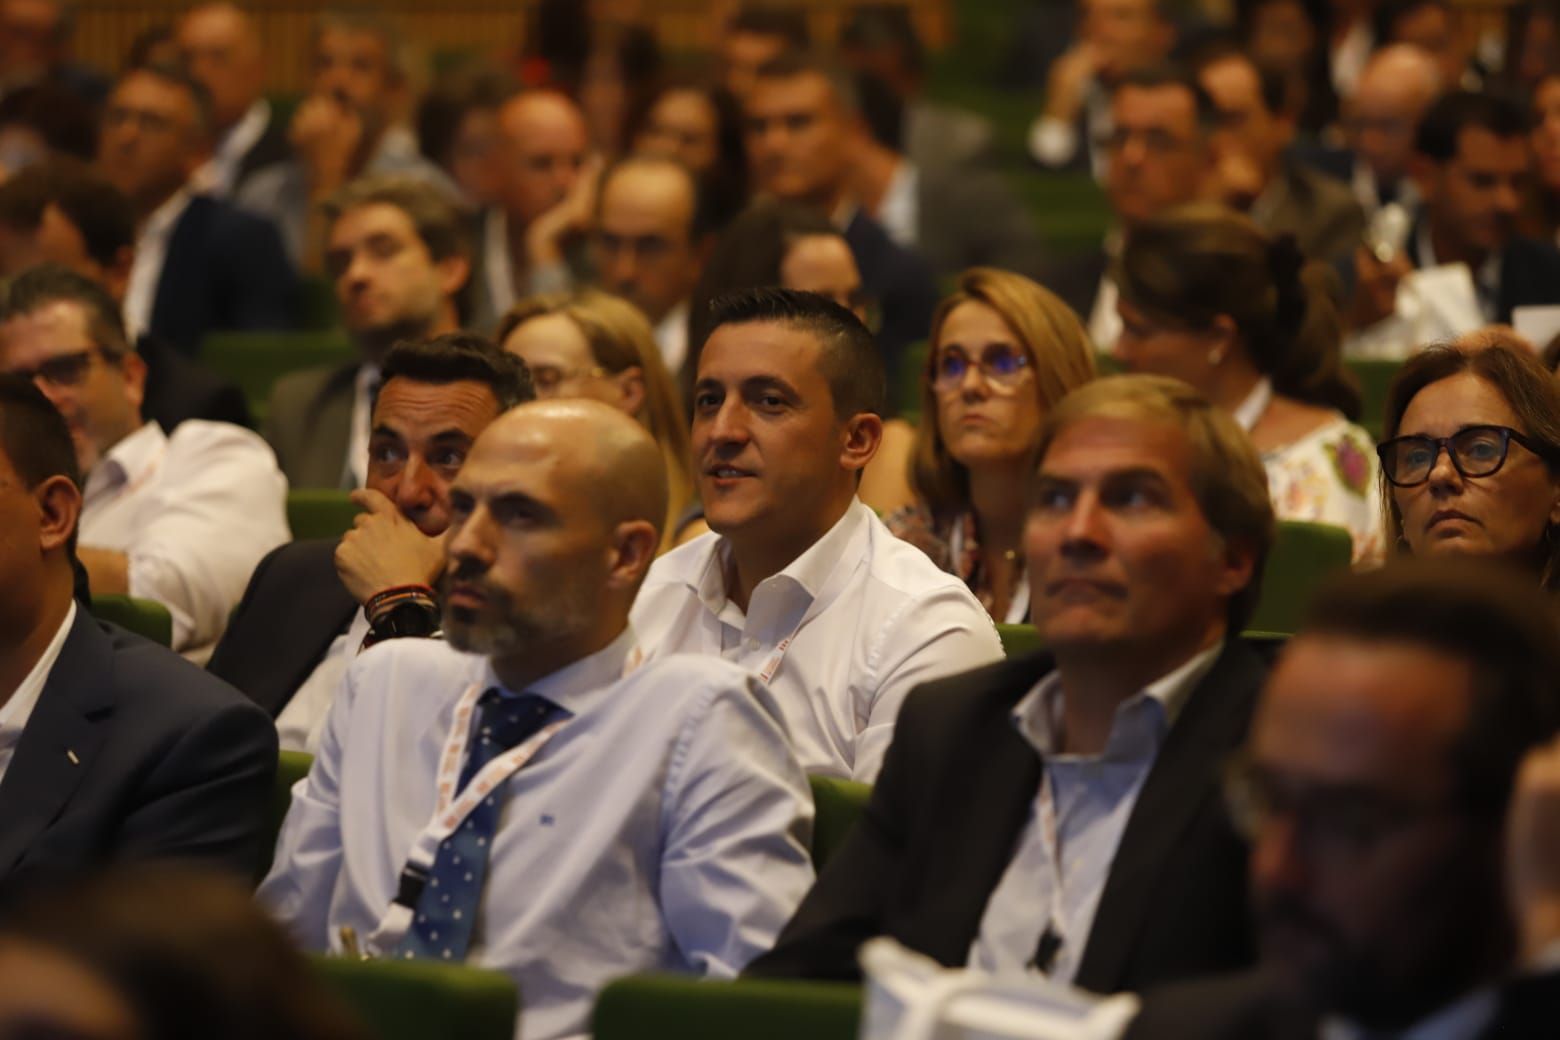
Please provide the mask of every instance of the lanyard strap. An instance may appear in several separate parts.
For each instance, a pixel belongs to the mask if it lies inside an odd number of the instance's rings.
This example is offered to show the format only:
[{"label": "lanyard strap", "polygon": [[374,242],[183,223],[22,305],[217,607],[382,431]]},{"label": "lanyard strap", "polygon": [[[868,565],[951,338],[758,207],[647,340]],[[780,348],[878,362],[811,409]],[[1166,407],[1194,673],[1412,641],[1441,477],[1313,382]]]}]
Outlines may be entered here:
[{"label": "lanyard strap", "polygon": [[1267,409],[1273,399],[1273,390],[1271,380],[1263,376],[1246,397],[1234,410],[1232,414],[1238,425],[1248,434],[1252,431]]},{"label": "lanyard strap", "polygon": [[1067,925],[1065,908],[1059,827],[1055,805],[1055,790],[1049,766],[1042,762],[1042,780],[1038,798],[1037,815],[1044,855],[1052,873],[1047,921],[1037,944],[1035,965],[1044,975],[1051,972],[1056,954],[1065,946]]}]

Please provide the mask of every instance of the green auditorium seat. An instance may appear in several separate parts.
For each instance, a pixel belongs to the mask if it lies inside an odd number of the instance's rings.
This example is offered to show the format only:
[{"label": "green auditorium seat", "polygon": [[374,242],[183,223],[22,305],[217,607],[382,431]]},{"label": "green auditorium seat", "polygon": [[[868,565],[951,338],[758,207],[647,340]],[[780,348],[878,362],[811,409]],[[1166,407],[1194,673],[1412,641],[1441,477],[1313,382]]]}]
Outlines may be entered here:
[{"label": "green auditorium seat", "polygon": [[256,875],[256,881],[262,879],[271,866],[280,829],[291,804],[291,794],[293,786],[307,775],[312,764],[312,756],[307,753],[283,750],[279,754],[278,764],[263,847]]},{"label": "green auditorium seat", "polygon": [[273,384],[285,374],[306,368],[344,364],[357,358],[355,348],[341,331],[315,331],[222,332],[209,334],[201,347],[201,358],[210,368],[240,388],[257,422],[264,418]]},{"label": "green auditorium seat", "polygon": [[1038,631],[1030,624],[997,623],[996,628],[1006,656],[1011,657],[1017,656],[1040,649],[1042,645]]},{"label": "green auditorium seat", "polygon": [[871,793],[870,785],[848,780],[815,775],[809,775],[816,812],[813,837],[812,856],[815,869],[821,871],[828,860],[841,845],[866,805]]},{"label": "green auditorium seat", "polygon": [[677,976],[639,975],[609,983],[597,1000],[593,1021],[594,1040],[799,1040],[853,1040],[857,1036],[862,1002],[861,988],[850,984],[748,979],[732,981],[704,981]]},{"label": "green auditorium seat", "polygon": [[293,489],[287,494],[286,513],[289,527],[295,540],[316,539],[338,539],[353,526],[353,520],[360,509],[350,500],[348,491],[335,489],[311,489]]},{"label": "green auditorium seat", "polygon": [[511,978],[494,971],[464,965],[441,964],[422,960],[370,960],[316,956],[310,959],[323,979],[368,1026],[370,1034],[380,1040],[510,1040],[514,1035],[518,1004],[517,990]]},{"label": "green auditorium seat", "polygon": [[132,597],[125,595],[92,596],[91,612],[98,619],[110,622],[166,647],[172,646],[172,619],[169,610],[161,603],[151,600]]},{"label": "green auditorium seat", "polygon": [[1374,438],[1381,439],[1387,395],[1390,385],[1403,362],[1396,360],[1355,360],[1346,363],[1348,368],[1358,379],[1361,391],[1363,406],[1359,424]]},{"label": "green auditorium seat", "polygon": [[1312,597],[1323,582],[1333,573],[1349,568],[1352,557],[1352,540],[1348,531],[1337,526],[1299,521],[1280,521],[1274,546],[1264,571],[1262,593],[1254,616],[1247,629],[1269,634],[1290,635],[1296,631]]},{"label": "green auditorium seat", "polygon": [[927,363],[929,344],[923,340],[910,345],[899,361],[892,394],[895,414],[913,425],[919,422],[922,409],[922,379]]}]

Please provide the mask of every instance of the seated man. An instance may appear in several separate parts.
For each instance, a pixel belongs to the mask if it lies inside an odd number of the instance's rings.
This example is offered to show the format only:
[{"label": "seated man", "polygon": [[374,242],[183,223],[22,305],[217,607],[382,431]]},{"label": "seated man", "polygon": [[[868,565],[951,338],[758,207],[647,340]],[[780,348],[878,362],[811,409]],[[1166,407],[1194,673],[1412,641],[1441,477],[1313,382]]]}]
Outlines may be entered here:
[{"label": "seated man", "polygon": [[1218,795],[1223,759],[1242,740],[1266,660],[1238,635],[1256,605],[1256,583],[1275,525],[1261,460],[1233,419],[1172,379],[1121,375],[1074,390],[1045,418],[1025,535],[1033,618],[1050,650],[934,682],[910,694],[867,811],[769,954],[753,965],[754,974],[857,978],[856,947],[882,933],[945,964],[1011,972],[1032,971],[1104,994],[1248,963],[1254,953],[1244,890],[1246,848],[1226,819]]},{"label": "seated man", "polygon": [[363,487],[373,396],[381,378],[379,367],[391,345],[402,340],[420,340],[456,331],[460,324],[458,298],[470,275],[470,253],[462,218],[449,197],[435,187],[404,175],[367,176],[351,183],[323,207],[327,230],[326,267],[335,286],[342,324],[357,349],[358,359],[343,365],[310,368],[284,375],[273,387],[263,431],[292,487]]},{"label": "seated man", "polygon": [[651,655],[693,652],[738,662],[772,687],[797,756],[807,770],[870,782],[877,775],[905,694],[923,681],[996,660],[1003,654],[989,617],[961,580],[937,568],[921,550],[896,538],[855,495],[861,473],[880,445],[884,391],[883,365],[870,335],[854,314],[818,294],[760,288],[728,294],[712,303],[713,328],[699,357],[692,434],[695,473],[710,532],[658,559],[634,608],[634,623]]},{"label": "seated man", "polygon": [[[1514,1040],[1554,1036],[1560,1002],[1560,977],[1552,973],[1545,988],[1517,978],[1517,926],[1507,902],[1505,818],[1522,755],[1560,730],[1560,649],[1550,599],[1530,581],[1464,563],[1419,561],[1341,580],[1314,603],[1307,623],[1284,651],[1261,699],[1247,747],[1228,774],[1230,811],[1252,842],[1251,877],[1260,929],[1263,972],[1174,986],[1146,997],[1142,1014],[1127,1035],[1136,1038],[1430,1037]],[[1538,1000],[1547,988],[1547,1012],[1539,1013]]]},{"label": "seated man", "polygon": [[0,371],[31,376],[66,418],[85,480],[79,555],[96,594],[128,594],[162,602],[173,615],[173,648],[202,663],[223,629],[255,565],[266,552],[288,539],[285,505],[286,483],[270,450],[256,434],[235,425],[188,419],[168,435],[141,414],[146,365],[127,343],[115,301],[95,282],[64,268],[46,264],[12,278],[0,300]]},{"label": "seated man", "polygon": [[613,977],[650,968],[730,977],[769,944],[809,883],[810,794],[760,683],[728,662],[685,656],[641,663],[628,609],[658,545],[667,492],[656,445],[635,420],[597,401],[532,402],[511,410],[482,433],[452,486],[442,640],[399,640],[374,647],[354,661],[333,707],[313,770],[298,786],[261,899],[310,950],[342,949],[357,941],[373,956],[467,962],[507,972],[519,986],[522,1040],[541,1040],[584,1033],[597,990]]},{"label": "seated man", "polygon": [[84,868],[112,860],[166,858],[205,860],[245,875],[252,871],[276,764],[276,739],[264,715],[230,688],[162,648],[95,619],[73,599],[72,549],[82,502],[70,432],[51,402],[24,379],[0,376],[0,573],[7,594],[0,598],[0,856],[0,886],[32,873]]},{"label": "seated man", "polygon": [[249,696],[276,718],[283,748],[315,752],[330,704],[350,663],[371,633],[376,640],[403,635],[428,636],[439,628],[434,590],[444,565],[442,537],[449,523],[449,485],[479,433],[502,412],[534,396],[528,372],[515,356],[476,336],[453,333],[420,343],[402,342],[386,355],[368,448],[366,487],[352,496],[366,510],[341,540],[296,541],[277,548],[260,562],[208,668]]}]

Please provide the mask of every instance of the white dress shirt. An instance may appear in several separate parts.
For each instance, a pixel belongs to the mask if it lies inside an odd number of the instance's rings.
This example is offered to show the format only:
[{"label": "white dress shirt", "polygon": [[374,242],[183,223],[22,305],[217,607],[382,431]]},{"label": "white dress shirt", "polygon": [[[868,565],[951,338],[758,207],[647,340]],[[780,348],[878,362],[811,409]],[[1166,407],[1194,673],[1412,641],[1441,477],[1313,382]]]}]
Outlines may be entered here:
[{"label": "white dress shirt", "polygon": [[79,536],[81,545],[127,553],[130,595],[164,603],[173,616],[173,649],[204,663],[262,556],[290,538],[285,515],[286,482],[268,445],[256,433],[232,424],[187,419],[169,437],[152,421],[112,447],[86,478]]},{"label": "white dress shirt", "polygon": [[1047,674],[1013,709],[1012,723],[1042,757],[1044,778],[1010,863],[988,900],[969,958],[969,967],[995,972],[1035,971],[1036,950],[1048,926],[1061,941],[1047,976],[1055,981],[1071,982],[1080,964],[1114,857],[1135,803],[1164,739],[1195,686],[1206,676],[1224,647],[1221,641],[1118,705],[1104,752],[1097,755],[1056,753],[1061,733],[1064,690],[1059,672]]},{"label": "white dress shirt", "polygon": [[919,172],[915,165],[908,161],[902,161],[896,167],[895,172],[873,217],[896,244],[908,249],[913,249],[917,243],[919,226]]},{"label": "white dress shirt", "polygon": [[1088,168],[1096,180],[1103,181],[1106,169],[1107,155],[1097,144],[1112,132],[1110,92],[1096,80],[1085,89],[1082,117],[1084,134],[1080,135],[1077,123],[1042,114],[1030,127],[1027,141],[1031,157],[1047,168],[1060,168],[1071,164],[1081,147],[1088,148]]},{"label": "white dress shirt", "polygon": [[149,329],[154,308],[157,289],[165,262],[169,237],[194,196],[189,188],[181,188],[146,219],[137,235],[134,257],[127,283],[123,312],[128,339],[133,343]]},{"label": "white dress shirt", "polygon": [[349,442],[342,482],[346,488],[361,488],[365,486],[374,402],[381,379],[380,366],[371,362],[366,362],[359,366],[354,385],[353,408],[349,431]]},{"label": "white dress shirt", "polygon": [[832,529],[783,570],[756,585],[745,613],[728,598],[725,584],[731,549],[722,537],[711,532],[661,557],[652,567],[631,615],[649,654],[692,652],[723,657],[760,676],[772,690],[800,761],[807,771],[871,782],[879,770],[904,698],[917,684],[999,660],[1003,652],[990,617],[960,579],[939,569],[922,550],[895,537],[867,506],[856,500]]},{"label": "white dress shirt", "polygon": [[38,660],[0,708],[0,781],[3,779],[17,746],[63,647],[76,617],[77,608],[73,599],[69,605],[63,621]]},{"label": "white dress shirt", "polygon": [[[630,627],[612,645],[541,680],[528,689],[566,710],[567,722],[508,782],[487,870],[486,892],[467,961],[505,972],[517,982],[522,1012],[516,1037],[538,1040],[584,1033],[598,989],[615,977],[655,969],[729,978],[771,945],[813,879],[808,853],[812,813],[808,783],[764,705],[768,693],[741,670],[717,660],[675,656],[632,668],[634,636]],[[311,950],[340,949],[340,928],[348,925],[364,938],[374,932],[393,900],[408,851],[435,812],[439,758],[459,699],[471,685],[500,686],[486,658],[459,652],[440,640],[402,639],[378,644],[354,659],[333,708],[311,773],[295,787],[272,869],[257,896]]]},{"label": "white dress shirt", "polygon": [[654,339],[668,372],[673,378],[674,382],[687,357],[688,324],[690,312],[690,303],[684,300],[673,307],[654,328]]},{"label": "white dress shirt", "polygon": [[271,108],[267,100],[262,98],[255,101],[223,137],[214,150],[211,157],[196,174],[195,180],[202,192],[215,197],[226,199],[233,195],[240,167],[245,156],[263,136],[270,122]]},{"label": "white dress shirt", "polygon": [[317,753],[331,706],[344,681],[347,669],[357,654],[370,627],[365,613],[359,608],[345,632],[334,639],[315,668],[288,701],[276,720],[280,749],[305,752],[312,755]]}]

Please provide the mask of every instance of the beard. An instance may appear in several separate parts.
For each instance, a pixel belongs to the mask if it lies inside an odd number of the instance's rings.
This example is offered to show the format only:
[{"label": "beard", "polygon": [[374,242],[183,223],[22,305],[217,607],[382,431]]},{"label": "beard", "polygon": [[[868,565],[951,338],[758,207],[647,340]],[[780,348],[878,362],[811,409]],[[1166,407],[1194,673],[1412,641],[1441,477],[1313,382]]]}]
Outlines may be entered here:
[{"label": "beard", "polygon": [[500,658],[524,655],[537,647],[570,639],[588,627],[593,612],[589,599],[563,585],[552,587],[545,603],[520,602],[511,591],[473,573],[457,571],[444,577],[446,588],[452,580],[478,589],[484,601],[479,607],[445,605],[442,612],[442,627],[446,640],[458,650]]}]

